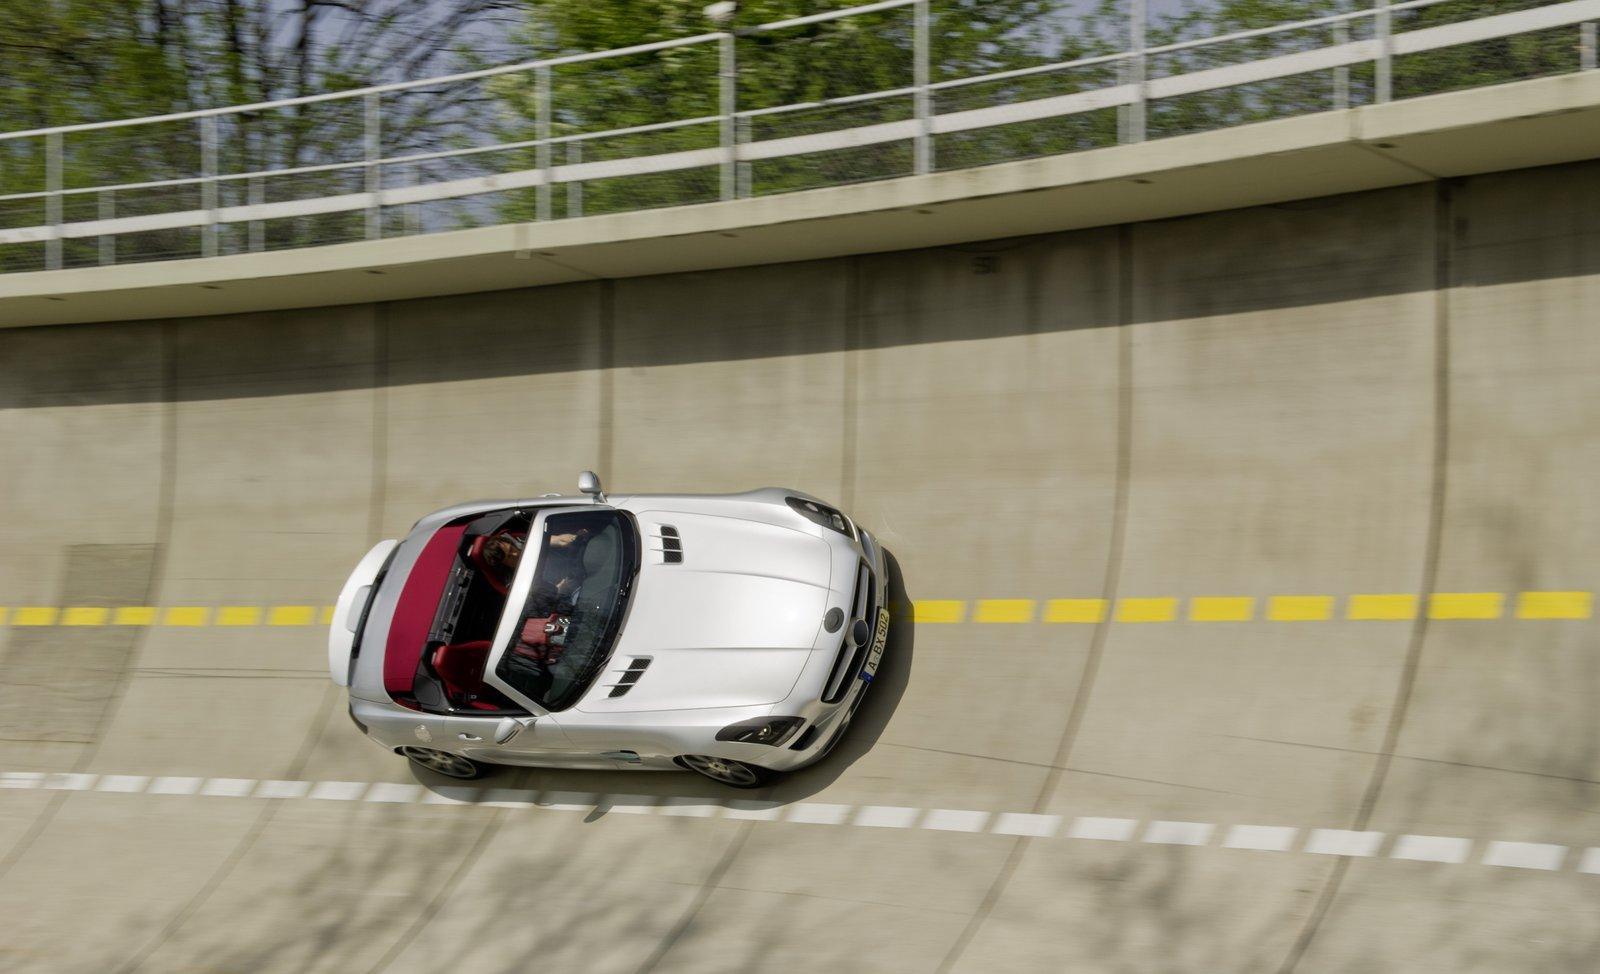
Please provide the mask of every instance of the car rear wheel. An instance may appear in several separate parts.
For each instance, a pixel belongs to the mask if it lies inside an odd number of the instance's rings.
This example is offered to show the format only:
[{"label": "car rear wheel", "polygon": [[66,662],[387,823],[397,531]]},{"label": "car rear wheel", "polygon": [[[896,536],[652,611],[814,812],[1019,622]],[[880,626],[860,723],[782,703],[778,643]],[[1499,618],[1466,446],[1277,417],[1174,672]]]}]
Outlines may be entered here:
[{"label": "car rear wheel", "polygon": [[410,746],[400,747],[400,753],[416,765],[427,770],[449,777],[466,780],[479,778],[488,773],[489,767],[459,755],[435,749]]},{"label": "car rear wheel", "polygon": [[731,787],[746,789],[756,788],[768,783],[778,776],[775,772],[736,760],[702,755],[683,755],[675,760],[680,766]]}]

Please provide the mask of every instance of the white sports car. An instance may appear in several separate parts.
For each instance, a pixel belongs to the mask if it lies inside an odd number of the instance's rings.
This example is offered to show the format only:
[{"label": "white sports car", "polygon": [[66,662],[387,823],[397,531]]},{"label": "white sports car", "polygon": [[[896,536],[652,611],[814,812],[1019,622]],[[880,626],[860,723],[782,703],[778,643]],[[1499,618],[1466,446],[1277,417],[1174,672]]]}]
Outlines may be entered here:
[{"label": "white sports car", "polygon": [[350,717],[370,738],[429,770],[457,778],[478,778],[492,765],[692,770],[733,787],[752,788],[821,759],[842,735],[879,666],[889,627],[886,560],[876,540],[836,508],[798,491],[769,488],[738,494],[605,497],[594,474],[585,471],[578,485],[587,498],[548,496],[535,500],[470,503],[438,511],[418,521],[405,539],[381,541],[360,561],[338,598],[329,638],[330,678],[349,689]]}]

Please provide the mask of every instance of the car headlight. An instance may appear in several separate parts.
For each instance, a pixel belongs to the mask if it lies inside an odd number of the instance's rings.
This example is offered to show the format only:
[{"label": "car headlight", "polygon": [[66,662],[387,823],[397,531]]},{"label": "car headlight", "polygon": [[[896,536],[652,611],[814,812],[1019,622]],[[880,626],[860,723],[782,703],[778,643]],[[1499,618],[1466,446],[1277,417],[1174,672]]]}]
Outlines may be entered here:
[{"label": "car headlight", "polygon": [[759,718],[743,721],[725,727],[716,734],[717,741],[730,741],[778,746],[787,741],[804,722],[803,718],[786,716]]},{"label": "car headlight", "polygon": [[855,537],[854,526],[844,514],[837,509],[818,502],[790,496],[786,499],[789,507],[812,522],[851,538]]}]

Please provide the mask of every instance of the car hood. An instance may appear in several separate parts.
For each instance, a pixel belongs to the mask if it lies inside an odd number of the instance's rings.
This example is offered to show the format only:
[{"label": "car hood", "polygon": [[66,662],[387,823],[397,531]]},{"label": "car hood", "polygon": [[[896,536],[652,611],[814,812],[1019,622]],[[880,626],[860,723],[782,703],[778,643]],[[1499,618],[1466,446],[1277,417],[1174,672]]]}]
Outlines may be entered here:
[{"label": "car hood", "polygon": [[[814,536],[783,526],[738,518],[653,510],[637,515],[644,544],[642,563],[624,627],[611,661],[579,709],[608,712],[736,707],[777,703],[791,693],[818,639],[830,592],[832,558],[829,544]],[[611,689],[631,662],[644,657],[651,661],[644,675],[621,696],[611,697]],[[675,529],[682,551],[682,562],[667,563],[662,526]]]}]

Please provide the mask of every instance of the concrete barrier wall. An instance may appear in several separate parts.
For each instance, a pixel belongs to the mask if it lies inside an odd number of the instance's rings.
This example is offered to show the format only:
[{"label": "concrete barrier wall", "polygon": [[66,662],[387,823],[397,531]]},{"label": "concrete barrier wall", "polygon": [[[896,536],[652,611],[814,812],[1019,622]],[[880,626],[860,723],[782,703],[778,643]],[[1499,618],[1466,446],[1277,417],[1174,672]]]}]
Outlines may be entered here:
[{"label": "concrete barrier wall", "polygon": [[[0,604],[9,608],[0,676],[0,770],[104,777],[7,778],[0,794],[0,960],[8,970],[750,970],[1589,970],[1600,944],[1593,809],[1600,798],[1599,668],[1586,593],[1596,586],[1600,332],[1600,164],[1584,163],[1126,226],[838,259],[315,310],[0,331]],[[839,500],[898,557],[905,601],[886,671],[846,744],[826,762],[770,789],[759,815],[692,777],[524,770],[485,787],[541,791],[544,808],[467,805],[360,738],[324,675],[322,632],[297,613],[326,605],[365,546],[449,501],[567,489],[586,466],[617,490],[723,490],[782,483]],[[360,782],[365,801],[229,796],[295,794],[277,782]]]}]

